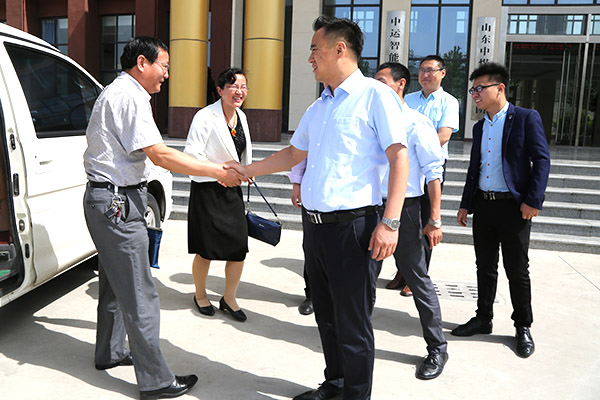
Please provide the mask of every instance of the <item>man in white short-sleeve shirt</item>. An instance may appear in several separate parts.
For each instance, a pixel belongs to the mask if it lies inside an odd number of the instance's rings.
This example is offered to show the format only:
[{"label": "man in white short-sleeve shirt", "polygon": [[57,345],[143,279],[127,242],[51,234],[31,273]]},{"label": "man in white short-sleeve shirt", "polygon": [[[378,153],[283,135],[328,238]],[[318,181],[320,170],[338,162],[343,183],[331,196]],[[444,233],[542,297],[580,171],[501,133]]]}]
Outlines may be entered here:
[{"label": "man in white short-sleeve shirt", "polygon": [[[147,157],[156,165],[184,174],[212,176],[227,186],[240,184],[241,176],[233,170],[227,170],[221,165],[200,161],[165,145],[153,118],[149,101],[152,94],[159,92],[162,84],[168,78],[169,58],[167,47],[157,39],[142,36],[131,39],[125,46],[121,60],[123,71],[99,96],[94,106],[86,133],[88,147],[84,154],[84,167],[89,180],[84,197],[84,209],[87,225],[98,252],[99,292],[98,317],[95,356],[96,369],[103,370],[123,366],[134,365],[141,399],[177,397],[187,392],[198,380],[196,375],[176,376],[171,372],[161,352],[159,341],[160,306],[157,292],[150,271],[146,222],[144,217],[147,205]],[[126,335],[129,340],[129,350],[125,346]]]}]

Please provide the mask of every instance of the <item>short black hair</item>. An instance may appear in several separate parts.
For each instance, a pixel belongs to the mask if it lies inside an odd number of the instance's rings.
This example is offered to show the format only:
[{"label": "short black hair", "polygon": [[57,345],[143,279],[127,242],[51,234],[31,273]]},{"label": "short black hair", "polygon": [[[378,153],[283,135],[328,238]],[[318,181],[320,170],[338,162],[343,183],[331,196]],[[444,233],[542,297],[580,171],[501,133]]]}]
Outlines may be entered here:
[{"label": "short black hair", "polygon": [[427,61],[431,61],[431,60],[435,61],[439,64],[440,68],[445,69],[445,62],[443,58],[437,55],[428,55],[420,61],[420,66],[423,62]]},{"label": "short black hair", "polygon": [[223,90],[226,84],[234,84],[236,80],[236,75],[245,75],[242,69],[235,67],[230,67],[222,72],[218,77],[217,82],[217,86]]},{"label": "short black hair", "polygon": [[313,29],[315,32],[324,27],[326,37],[330,39],[339,39],[344,41],[348,47],[355,55],[357,60],[360,58],[363,50],[364,36],[362,31],[356,23],[346,18],[341,18],[331,17],[327,15],[320,15],[313,23]]},{"label": "short black hair", "polygon": [[489,75],[490,80],[498,83],[502,83],[506,86],[508,86],[509,80],[509,73],[507,69],[504,65],[498,63],[492,62],[489,62],[482,64],[471,73],[469,80],[472,81],[482,76]]},{"label": "short black hair", "polygon": [[377,71],[378,72],[384,69],[390,68],[390,74],[395,82],[397,82],[401,79],[405,79],[406,83],[403,90],[403,96],[410,83],[410,73],[407,67],[400,63],[394,62],[387,62],[378,66]]},{"label": "short black hair", "polygon": [[143,55],[146,59],[152,63],[154,63],[161,49],[168,52],[168,48],[161,40],[147,36],[138,36],[128,40],[123,50],[123,53],[120,58],[122,70],[128,70],[134,67],[137,63],[137,59],[139,55]]}]

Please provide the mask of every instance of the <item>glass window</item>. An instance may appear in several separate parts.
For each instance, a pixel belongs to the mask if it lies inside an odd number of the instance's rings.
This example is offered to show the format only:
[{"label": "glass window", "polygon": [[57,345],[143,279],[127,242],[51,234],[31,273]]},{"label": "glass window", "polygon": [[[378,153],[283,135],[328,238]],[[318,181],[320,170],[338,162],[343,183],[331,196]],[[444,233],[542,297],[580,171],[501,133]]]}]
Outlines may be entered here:
[{"label": "glass window", "polygon": [[530,0],[530,4],[533,5],[541,5],[554,4],[554,0]]},{"label": "glass window", "polygon": [[525,5],[527,4],[527,0],[504,0],[503,3],[503,5]]},{"label": "glass window", "polygon": [[41,20],[42,36],[41,34],[42,39],[55,46],[64,54],[68,54],[68,18],[49,18]]},{"label": "glass window", "polygon": [[411,7],[411,13],[410,26],[409,30],[410,34],[410,57],[422,58],[428,55],[437,53],[437,33],[438,7]]},{"label": "glass window", "polygon": [[442,15],[440,27],[439,44],[439,53],[443,54],[457,48],[466,55],[467,44],[468,20],[469,11],[468,7],[443,7],[441,10]]},{"label": "glass window", "polygon": [[591,18],[591,30],[590,34],[595,35],[600,35],[600,15],[592,15]]},{"label": "glass window", "polygon": [[121,71],[120,57],[126,43],[135,33],[135,15],[120,15],[116,16],[102,16],[102,57],[101,64],[102,68],[101,75],[101,83],[105,85],[109,84]]},{"label": "glass window", "polygon": [[585,5],[594,4],[594,0],[557,0],[557,4],[576,4]]},{"label": "glass window", "polygon": [[91,113],[93,105],[99,93],[99,88],[82,72],[72,65],[61,59],[42,52],[28,49],[13,45],[6,44],[6,49],[14,66],[29,107],[36,134],[38,138],[84,135]]},{"label": "glass window", "polygon": [[417,70],[422,59],[428,55],[439,55],[444,59],[447,73],[442,83],[444,90],[457,98],[459,102],[460,122],[459,132],[453,135],[453,139],[461,139],[464,131],[464,119],[468,69],[468,56],[470,20],[470,0],[412,0],[409,33],[409,59],[408,66],[412,78],[407,93],[414,92],[420,90]]},{"label": "glass window", "polygon": [[509,14],[508,34],[533,35],[585,35],[586,23],[586,15],[544,15],[516,14]]},{"label": "glass window", "polygon": [[373,77],[375,74],[379,56],[380,22],[381,0],[324,0],[324,14],[341,18],[346,18],[356,22],[361,29],[364,35],[364,42],[362,55],[359,61],[359,67],[365,76],[369,76]]}]

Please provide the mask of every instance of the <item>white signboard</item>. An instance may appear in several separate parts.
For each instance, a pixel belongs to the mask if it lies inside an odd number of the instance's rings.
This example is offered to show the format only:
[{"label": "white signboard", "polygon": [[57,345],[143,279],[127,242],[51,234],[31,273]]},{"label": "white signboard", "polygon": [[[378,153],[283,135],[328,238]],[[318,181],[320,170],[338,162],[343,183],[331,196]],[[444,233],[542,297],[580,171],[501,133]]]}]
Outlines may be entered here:
[{"label": "white signboard", "polygon": [[386,34],[385,38],[386,44],[386,49],[384,62],[401,62],[403,51],[405,32],[405,11],[388,11],[387,15]]},{"label": "white signboard", "polygon": [[[479,17],[477,20],[477,36],[475,68],[482,64],[494,60],[494,50],[496,27],[496,17]],[[478,120],[482,118],[484,114],[483,111],[478,109],[473,102],[471,117],[472,120]]]},{"label": "white signboard", "polygon": [[494,47],[496,28],[496,17],[479,17],[477,21],[477,35],[476,58],[476,64],[479,65],[489,61],[492,61],[494,57]]}]

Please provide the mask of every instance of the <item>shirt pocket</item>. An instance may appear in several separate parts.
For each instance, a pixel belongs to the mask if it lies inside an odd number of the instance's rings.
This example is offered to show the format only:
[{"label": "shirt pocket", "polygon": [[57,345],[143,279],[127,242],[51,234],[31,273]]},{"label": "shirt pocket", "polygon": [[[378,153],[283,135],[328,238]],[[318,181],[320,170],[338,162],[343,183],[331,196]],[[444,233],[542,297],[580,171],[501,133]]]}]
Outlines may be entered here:
[{"label": "shirt pocket", "polygon": [[350,154],[358,154],[359,141],[362,140],[364,135],[361,128],[362,121],[358,118],[354,117],[342,117],[334,119],[335,130],[339,136],[345,149],[347,149]]}]

